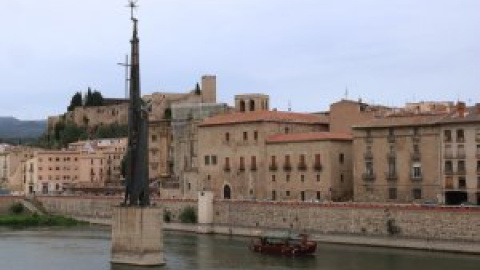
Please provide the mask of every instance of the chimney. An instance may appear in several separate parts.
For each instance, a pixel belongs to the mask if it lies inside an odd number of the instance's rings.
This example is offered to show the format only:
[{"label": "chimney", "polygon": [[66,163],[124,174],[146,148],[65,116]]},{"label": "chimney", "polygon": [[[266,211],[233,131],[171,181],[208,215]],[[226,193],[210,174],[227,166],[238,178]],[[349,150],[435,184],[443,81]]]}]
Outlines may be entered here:
[{"label": "chimney", "polygon": [[457,105],[457,111],[460,118],[464,118],[465,116],[466,105],[465,102],[458,102]]}]

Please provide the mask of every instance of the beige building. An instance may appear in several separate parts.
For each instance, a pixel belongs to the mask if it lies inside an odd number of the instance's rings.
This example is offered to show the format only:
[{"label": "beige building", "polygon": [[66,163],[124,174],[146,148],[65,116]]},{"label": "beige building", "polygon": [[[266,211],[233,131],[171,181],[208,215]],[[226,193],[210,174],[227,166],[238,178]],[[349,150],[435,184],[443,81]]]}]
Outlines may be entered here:
[{"label": "beige building", "polygon": [[250,112],[239,112],[215,116],[207,119],[198,127],[198,168],[199,172],[196,178],[188,179],[185,194],[192,196],[199,190],[210,190],[214,192],[216,198],[233,199],[266,199],[271,197],[271,192],[267,186],[269,158],[267,152],[267,140],[271,135],[297,133],[328,131],[328,122],[324,117],[308,114],[273,111],[263,111],[260,106],[258,111]]},{"label": "beige building", "polygon": [[441,139],[440,138],[441,145],[439,148],[441,152],[441,167],[441,176],[443,180],[444,201],[448,204],[458,204],[468,202],[480,205],[480,104],[469,108],[465,108],[465,104],[459,103],[457,109],[439,122]]},{"label": "beige building", "polygon": [[316,201],[325,200],[344,201],[351,200],[353,196],[352,149],[352,136],[344,133],[315,132],[297,133],[274,135],[268,137],[266,141],[267,165],[267,175],[265,183],[267,191],[273,201],[277,200]]},{"label": "beige building", "polygon": [[360,125],[353,128],[353,134],[354,138],[353,149],[354,160],[353,164],[354,176],[354,201],[387,202],[419,202],[429,200],[437,201],[441,194],[441,180],[439,167],[440,157],[440,137],[437,122],[446,115],[417,115],[392,116],[374,120],[366,124]]},{"label": "beige building", "polygon": [[6,188],[10,190],[15,193],[22,193],[24,189],[25,177],[25,170],[24,163],[29,159],[33,157],[33,152],[38,149],[33,148],[24,146],[15,146],[7,149],[2,153],[0,155],[0,161],[4,161],[1,163],[3,172],[2,176],[6,176]]},{"label": "beige building", "polygon": [[62,194],[66,192],[99,193],[103,194],[107,192],[113,192],[109,188],[116,191],[121,189],[121,175],[120,168],[122,159],[126,150],[126,139],[101,139],[103,140],[83,141],[70,144],[68,150],[50,151],[36,151],[31,159],[30,159],[23,165],[25,173],[25,194]]}]

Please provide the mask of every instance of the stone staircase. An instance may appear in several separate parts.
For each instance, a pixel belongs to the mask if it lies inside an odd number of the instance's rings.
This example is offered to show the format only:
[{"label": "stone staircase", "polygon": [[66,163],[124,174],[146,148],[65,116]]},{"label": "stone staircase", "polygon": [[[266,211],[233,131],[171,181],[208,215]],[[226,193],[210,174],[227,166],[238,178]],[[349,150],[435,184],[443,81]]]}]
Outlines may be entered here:
[{"label": "stone staircase", "polygon": [[20,201],[28,211],[30,211],[31,213],[35,213],[39,215],[44,215],[48,214],[46,210],[40,202],[34,198],[27,198],[29,197],[25,198]]}]

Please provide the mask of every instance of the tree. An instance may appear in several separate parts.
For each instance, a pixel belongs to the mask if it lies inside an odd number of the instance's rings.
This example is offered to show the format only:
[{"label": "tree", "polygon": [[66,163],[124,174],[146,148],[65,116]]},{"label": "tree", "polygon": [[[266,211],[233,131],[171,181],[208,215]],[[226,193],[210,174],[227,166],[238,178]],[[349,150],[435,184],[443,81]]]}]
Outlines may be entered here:
[{"label": "tree", "polygon": [[103,106],[104,100],[104,99],[101,93],[95,90],[91,95],[91,106]]},{"label": "tree", "polygon": [[71,143],[81,140],[86,140],[88,137],[87,129],[78,126],[73,123],[67,123],[65,126],[64,130],[60,133],[61,137],[60,144],[64,147]]},{"label": "tree", "polygon": [[82,105],[83,102],[82,98],[82,94],[80,92],[76,92],[73,96],[71,100],[70,104],[67,109],[67,111],[72,111],[77,107],[83,106]]},{"label": "tree", "polygon": [[84,106],[88,107],[91,106],[92,106],[92,92],[90,87],[88,87],[88,89],[84,99]]},{"label": "tree", "polygon": [[199,84],[200,83],[197,83],[195,89],[195,93],[196,95],[200,95],[201,94],[201,90]]}]

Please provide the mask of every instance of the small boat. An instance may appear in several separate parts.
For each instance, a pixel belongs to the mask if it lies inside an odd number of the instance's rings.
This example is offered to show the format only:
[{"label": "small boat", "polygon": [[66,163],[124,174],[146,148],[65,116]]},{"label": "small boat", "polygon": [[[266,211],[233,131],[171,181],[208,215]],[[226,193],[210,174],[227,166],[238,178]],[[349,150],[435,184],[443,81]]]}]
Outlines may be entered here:
[{"label": "small boat", "polygon": [[317,243],[308,239],[308,234],[302,234],[298,235],[298,238],[292,238],[289,234],[285,236],[277,235],[263,235],[259,237],[252,241],[250,248],[252,251],[261,253],[291,256],[310,255],[316,252]]}]

